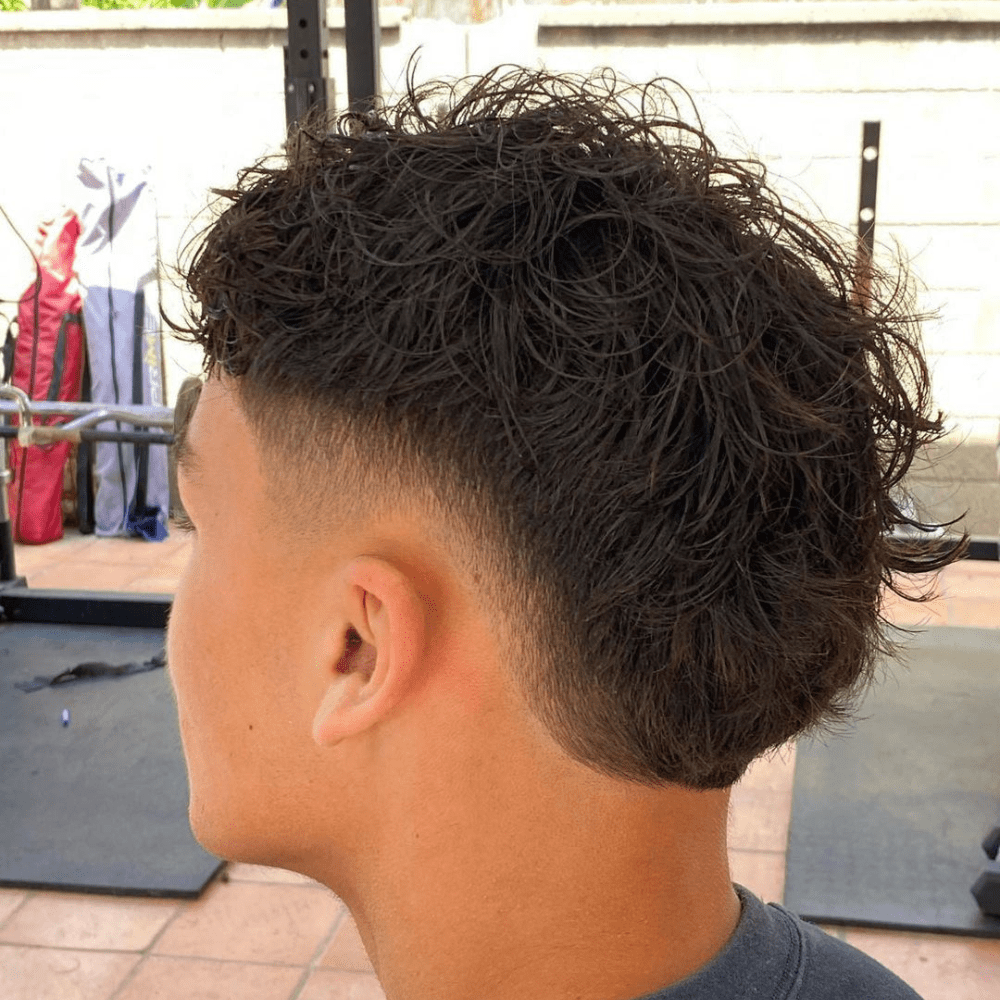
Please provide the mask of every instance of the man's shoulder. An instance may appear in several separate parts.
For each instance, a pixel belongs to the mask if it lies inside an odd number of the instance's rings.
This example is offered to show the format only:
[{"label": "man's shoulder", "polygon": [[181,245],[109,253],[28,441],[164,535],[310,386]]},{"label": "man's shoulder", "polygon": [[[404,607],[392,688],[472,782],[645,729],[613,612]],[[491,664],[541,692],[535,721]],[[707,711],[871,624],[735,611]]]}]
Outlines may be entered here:
[{"label": "man's shoulder", "polygon": [[733,937],[720,954],[703,968],[687,979],[641,1000],[809,1000],[920,1000],[919,996],[897,976],[861,951],[799,918],[781,906],[763,903],[742,887],[737,887],[742,903],[742,916]]},{"label": "man's shoulder", "polygon": [[781,915],[795,927],[802,943],[802,981],[799,990],[790,994],[789,1000],[893,1000],[921,1000],[916,992],[892,972],[865,953],[815,926],[802,921],[788,911],[772,905],[767,908]]}]

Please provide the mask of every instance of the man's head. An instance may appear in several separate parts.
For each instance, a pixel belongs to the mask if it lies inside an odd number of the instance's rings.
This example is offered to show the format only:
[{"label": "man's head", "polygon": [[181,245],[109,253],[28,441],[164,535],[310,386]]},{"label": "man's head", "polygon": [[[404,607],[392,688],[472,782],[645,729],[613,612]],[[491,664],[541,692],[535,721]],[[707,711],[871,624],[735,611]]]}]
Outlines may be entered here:
[{"label": "man's head", "polygon": [[[188,283],[203,308],[194,329],[219,398],[251,436],[258,497],[233,494],[231,503],[261,505],[260,529],[299,547],[296,559],[363,525],[394,519],[411,526],[414,555],[438,553],[489,621],[506,678],[562,754],[599,774],[648,787],[726,788],[761,753],[846,712],[887,642],[881,629],[880,590],[893,573],[940,568],[955,555],[906,552],[890,531],[906,520],[892,496],[919,447],[942,432],[929,413],[929,379],[902,285],[861,270],[854,253],[779,202],[759,165],[723,158],[698,128],[681,122],[667,90],[518,72],[484,77],[443,105],[441,88],[412,88],[401,104],[364,118],[345,116],[331,129],[314,119],[289,139],[287,162],[246,170],[192,262]],[[332,635],[349,652],[355,634]]]}]

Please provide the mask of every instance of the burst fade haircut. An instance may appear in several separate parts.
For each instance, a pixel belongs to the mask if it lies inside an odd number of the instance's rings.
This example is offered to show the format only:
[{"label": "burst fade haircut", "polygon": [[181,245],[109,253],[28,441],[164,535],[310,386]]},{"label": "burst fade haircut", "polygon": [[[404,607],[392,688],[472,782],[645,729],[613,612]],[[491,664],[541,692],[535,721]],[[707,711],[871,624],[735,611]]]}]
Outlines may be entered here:
[{"label": "burst fade haircut", "polygon": [[906,280],[859,265],[854,250],[781,203],[757,163],[722,157],[697,124],[680,121],[677,86],[666,80],[635,88],[604,72],[586,79],[510,68],[456,84],[410,85],[400,103],[365,114],[306,120],[289,138],[286,158],[245,169],[193,258],[186,277],[199,307],[186,330],[206,351],[206,369],[234,376],[247,418],[277,467],[326,468],[319,492],[343,490],[331,471],[350,441],[352,480],[428,487],[503,582],[495,592],[524,641],[510,665],[530,708],[568,755],[605,774],[649,785],[671,782],[697,789],[724,788],[737,780],[752,759],[805,730],[846,720],[882,656],[897,653],[881,614],[882,584],[905,597],[893,575],[938,570],[963,554],[964,545],[915,546],[892,534],[897,525],[914,525],[894,497],[919,448],[943,436],[942,416],[931,416],[929,378]]}]

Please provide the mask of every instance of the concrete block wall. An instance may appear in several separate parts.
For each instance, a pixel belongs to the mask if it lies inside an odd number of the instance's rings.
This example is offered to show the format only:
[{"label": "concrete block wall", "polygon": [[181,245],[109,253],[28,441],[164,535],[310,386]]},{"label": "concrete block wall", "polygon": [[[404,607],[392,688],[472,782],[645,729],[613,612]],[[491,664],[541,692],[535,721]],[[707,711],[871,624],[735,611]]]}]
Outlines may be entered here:
[{"label": "concrete block wall", "polygon": [[854,231],[858,207],[862,122],[882,121],[876,236],[881,245],[901,248],[920,284],[919,307],[938,316],[923,327],[937,405],[947,413],[951,435],[911,473],[908,483],[920,511],[930,518],[950,519],[969,509],[966,527],[975,534],[996,536],[1000,528],[1000,486],[996,451],[1000,418],[1000,5],[985,3],[839,3],[717,4],[631,8],[626,21],[625,8],[572,6],[539,9],[539,47],[548,68],[587,72],[599,64],[620,68],[636,81],[663,75],[679,81],[696,101],[710,135],[731,155],[751,154],[766,163],[786,201]]},{"label": "concrete block wall", "polygon": [[[1000,5],[991,2],[903,0],[809,3],[686,3],[626,5],[514,6],[484,25],[411,17],[403,7],[381,9],[383,94],[389,99],[401,87],[409,56],[419,48],[418,79],[482,72],[503,61],[585,73],[606,65],[633,80],[670,76],[690,91],[714,140],[730,155],[754,155],[765,162],[784,198],[843,227],[851,240],[857,211],[861,125],[865,119],[882,121],[877,227],[879,242],[900,245],[923,284],[921,306],[939,315],[924,327],[936,398],[954,430],[932,470],[915,471],[909,484],[929,516],[951,517],[969,507],[968,530],[994,536],[1000,527],[1000,488],[994,451],[1000,419],[1000,34]],[[82,155],[152,163],[156,174],[163,258],[168,273],[185,235],[204,223],[209,187],[229,184],[239,168],[265,153],[278,151],[284,134],[283,73],[284,10],[106,11],[0,14],[0,202],[26,234],[62,203],[73,204],[75,167]],[[0,299],[15,297],[31,280],[31,261],[0,219]],[[339,105],[347,95],[341,8],[329,8],[331,77]],[[168,345],[170,397],[199,359],[185,344]],[[180,305],[168,282],[164,297],[169,307]]]}]

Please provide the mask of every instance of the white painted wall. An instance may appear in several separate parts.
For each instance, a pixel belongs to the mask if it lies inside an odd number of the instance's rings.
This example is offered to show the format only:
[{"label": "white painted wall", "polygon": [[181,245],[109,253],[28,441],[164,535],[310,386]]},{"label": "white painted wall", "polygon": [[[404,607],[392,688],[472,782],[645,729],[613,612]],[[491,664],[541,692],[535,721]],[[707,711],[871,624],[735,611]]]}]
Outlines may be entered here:
[{"label": "white painted wall", "polygon": [[[921,302],[941,315],[925,327],[937,402],[952,417],[958,436],[979,447],[995,441],[1000,413],[1000,189],[1000,5],[992,2],[899,0],[641,5],[513,6],[496,20],[477,26],[410,17],[402,7],[382,9],[384,95],[400,87],[409,54],[421,46],[418,78],[481,72],[503,61],[585,73],[605,64],[634,80],[669,75],[690,90],[711,134],[727,153],[757,155],[767,163],[785,196],[853,230],[857,208],[861,121],[882,120],[877,236],[881,241],[899,241],[926,287]],[[156,171],[163,259],[169,267],[213,185],[224,185],[257,156],[280,148],[284,127],[282,51],[285,12],[226,10],[108,12],[87,10],[0,15],[0,202],[26,234],[64,202],[73,204],[75,165],[83,155],[149,162]],[[31,281],[31,261],[0,219],[0,298],[14,298]],[[331,75],[341,104],[346,93],[341,9],[330,7]],[[198,361],[182,344],[169,346],[168,393]],[[995,503],[991,524],[1000,522],[1000,491],[980,462],[981,507]]]}]

